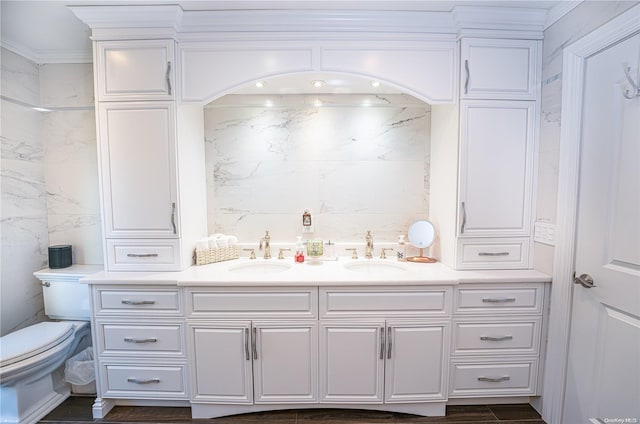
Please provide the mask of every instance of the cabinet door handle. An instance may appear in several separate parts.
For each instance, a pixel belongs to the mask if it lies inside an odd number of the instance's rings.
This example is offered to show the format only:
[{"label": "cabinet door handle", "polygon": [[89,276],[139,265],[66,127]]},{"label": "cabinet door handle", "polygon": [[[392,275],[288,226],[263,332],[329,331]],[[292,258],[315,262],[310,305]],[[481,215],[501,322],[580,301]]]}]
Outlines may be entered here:
[{"label": "cabinet door handle", "polygon": [[467,58],[465,61],[465,66],[466,78],[464,88],[464,93],[467,94],[468,94],[468,89],[470,77],[469,62],[469,61]]},{"label": "cabinet door handle", "polygon": [[173,234],[177,234],[177,229],[175,221],[176,203],[174,202],[172,203],[171,222],[173,230]]},{"label": "cabinet door handle", "polygon": [[155,304],[155,301],[151,300],[144,300],[140,301],[130,300],[122,300],[121,303],[127,305],[151,305]]},{"label": "cabinet door handle", "polygon": [[388,349],[387,354],[387,358],[390,359],[392,358],[392,328],[390,327],[387,328]]},{"label": "cabinet door handle", "polygon": [[168,94],[171,95],[172,93],[172,88],[170,75],[171,71],[172,62],[170,61],[167,62],[167,67],[165,76],[168,89]]},{"label": "cabinet door handle", "polygon": [[245,338],[244,343],[245,341],[245,352],[246,360],[250,360],[251,358],[249,348],[249,329],[250,328],[246,327],[244,332]]},{"label": "cabinet door handle", "polygon": [[385,334],[384,327],[381,327],[380,330],[380,354],[379,358],[380,360],[384,360],[385,344]]},{"label": "cabinet door handle", "polygon": [[134,343],[153,343],[157,342],[157,338],[153,338],[139,339],[125,337],[124,340],[125,342]]},{"label": "cabinet door handle", "polygon": [[509,252],[480,252],[479,251],[478,256],[489,257],[508,256],[509,256]]},{"label": "cabinet door handle", "polygon": [[484,303],[504,303],[515,302],[516,300],[516,298],[483,298],[482,301]]},{"label": "cabinet door handle", "polygon": [[510,380],[510,376],[503,376],[501,377],[494,378],[488,377],[478,377],[477,379],[478,381],[489,382],[499,382],[506,381]]},{"label": "cabinet door handle", "polygon": [[137,254],[133,253],[129,253],[128,252],[127,257],[138,258],[145,258],[158,257],[158,254],[156,253]]},{"label": "cabinet door handle", "polygon": [[146,380],[140,380],[136,378],[127,378],[127,382],[133,383],[136,384],[147,384],[160,383],[160,379],[156,378],[154,378]]},{"label": "cabinet door handle", "polygon": [[514,336],[508,335],[499,337],[486,336],[482,336],[481,335],[480,340],[485,341],[499,341],[512,340]]},{"label": "cabinet door handle", "polygon": [[466,223],[466,213],[465,202],[461,202],[462,216],[462,221],[460,229],[460,234],[463,234],[465,229]]},{"label": "cabinet door handle", "polygon": [[253,359],[256,360],[258,359],[257,342],[257,328],[255,327],[254,326],[252,330],[253,332],[252,345],[253,355]]}]

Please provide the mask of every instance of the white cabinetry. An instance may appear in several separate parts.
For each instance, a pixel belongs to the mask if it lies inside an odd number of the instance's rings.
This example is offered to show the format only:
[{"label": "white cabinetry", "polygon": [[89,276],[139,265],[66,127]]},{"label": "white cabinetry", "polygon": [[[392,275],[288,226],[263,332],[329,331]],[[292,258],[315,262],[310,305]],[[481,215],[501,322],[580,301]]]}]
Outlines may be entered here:
[{"label": "white cabinetry", "polygon": [[[440,256],[445,263],[458,269],[486,269],[531,268],[532,228],[539,113],[540,71],[540,41],[463,38],[461,42],[461,99],[459,107],[434,107],[432,126],[432,163],[458,161],[458,172],[436,164],[432,169],[432,180],[440,185],[433,190],[430,217],[441,231]],[[458,195],[455,204],[449,192],[457,190]],[[451,123],[459,119],[458,129]],[[456,187],[451,181],[455,179],[459,182]]]},{"label": "white cabinetry", "polygon": [[329,287],[320,289],[320,381],[321,403],[399,403],[441,401],[446,399],[446,374],[448,350],[448,322],[450,289],[444,288],[401,287],[393,288],[365,288]]},{"label": "white cabinetry", "polygon": [[94,344],[96,351],[96,376],[98,392],[97,406],[111,399],[187,400],[188,396],[187,365],[183,311],[181,291],[175,287],[166,288],[126,285],[117,286],[113,285],[103,286],[93,285],[91,291],[94,319]]},{"label": "white cabinetry", "polygon": [[536,395],[538,391],[537,387],[542,339],[544,285],[540,283],[533,284],[507,285],[472,284],[459,286],[455,289],[449,385],[449,398],[461,398]]},{"label": "white cabinetry", "polygon": [[174,98],[174,40],[136,40],[135,42],[127,41],[107,41],[98,43],[94,62],[99,72],[96,84],[98,101],[139,100],[169,100]]},{"label": "white cabinetry", "polygon": [[99,41],[94,44],[96,64],[95,81],[97,96],[97,119],[106,268],[111,271],[177,271],[191,265],[193,248],[196,239],[206,234],[206,222],[201,211],[205,209],[203,124],[201,108],[176,105],[174,98],[174,40],[127,40],[123,41]]},{"label": "white cabinetry", "polygon": [[540,60],[540,43],[536,40],[481,39],[477,38],[462,38],[461,43],[461,99],[503,99],[536,100],[538,95]]}]

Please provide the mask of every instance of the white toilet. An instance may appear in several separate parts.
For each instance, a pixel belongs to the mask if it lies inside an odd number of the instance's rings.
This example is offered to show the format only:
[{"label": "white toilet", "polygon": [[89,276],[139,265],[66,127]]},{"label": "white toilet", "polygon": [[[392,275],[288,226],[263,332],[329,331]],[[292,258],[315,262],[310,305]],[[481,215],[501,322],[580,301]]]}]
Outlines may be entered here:
[{"label": "white toilet", "polygon": [[79,351],[91,344],[89,317],[90,313],[88,286],[79,282],[80,278],[101,270],[103,266],[85,265],[75,265],[62,269],[47,269],[33,274],[42,281],[45,313],[52,321],[38,323],[11,333],[0,338],[0,422],[28,424],[37,422],[67,398],[70,394],[71,385],[65,382],[63,373],[66,360]]}]

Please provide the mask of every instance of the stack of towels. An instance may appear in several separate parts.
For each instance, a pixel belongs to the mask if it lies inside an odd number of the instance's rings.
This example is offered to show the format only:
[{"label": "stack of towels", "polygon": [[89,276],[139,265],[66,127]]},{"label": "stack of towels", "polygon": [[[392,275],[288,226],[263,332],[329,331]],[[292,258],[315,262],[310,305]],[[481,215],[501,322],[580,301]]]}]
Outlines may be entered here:
[{"label": "stack of towels", "polygon": [[230,235],[226,235],[218,233],[209,236],[209,237],[201,239],[196,242],[196,249],[201,250],[220,248],[224,248],[231,247],[237,245],[238,241],[237,237]]}]

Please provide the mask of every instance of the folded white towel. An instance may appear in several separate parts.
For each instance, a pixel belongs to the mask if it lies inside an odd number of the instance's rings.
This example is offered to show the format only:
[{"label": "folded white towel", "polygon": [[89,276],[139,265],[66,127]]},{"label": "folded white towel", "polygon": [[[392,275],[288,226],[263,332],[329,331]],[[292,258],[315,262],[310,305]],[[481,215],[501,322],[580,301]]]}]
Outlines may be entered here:
[{"label": "folded white towel", "polygon": [[232,235],[230,236],[228,236],[228,242],[229,246],[233,246],[237,245],[238,241],[237,237],[236,237]]},{"label": "folded white towel", "polygon": [[211,237],[209,238],[208,239],[208,248],[210,249],[214,249],[219,247],[217,240],[217,239]]},{"label": "folded white towel", "polygon": [[229,246],[229,240],[228,236],[224,236],[224,235],[222,236],[217,238],[216,240],[218,247],[223,248],[225,248]]},{"label": "folded white towel", "polygon": [[201,239],[196,242],[196,249],[201,250],[205,250],[209,248],[209,244],[208,239],[204,238],[205,239]]}]

